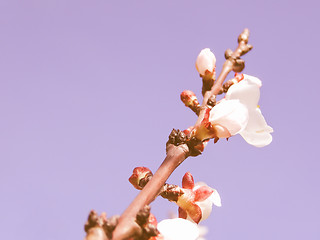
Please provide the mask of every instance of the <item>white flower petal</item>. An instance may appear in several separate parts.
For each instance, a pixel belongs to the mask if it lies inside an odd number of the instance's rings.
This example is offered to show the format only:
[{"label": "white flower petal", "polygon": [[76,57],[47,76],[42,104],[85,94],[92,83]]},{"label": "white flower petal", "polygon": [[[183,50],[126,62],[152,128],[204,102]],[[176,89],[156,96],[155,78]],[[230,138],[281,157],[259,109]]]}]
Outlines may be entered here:
[{"label": "white flower petal", "polygon": [[[203,201],[196,202],[197,205],[201,208],[202,216],[201,220],[199,221],[202,221],[208,218],[210,215],[212,211],[212,207],[213,203],[215,206],[221,207],[221,199],[219,194],[216,189],[210,188],[214,191],[213,192],[210,196],[210,197]],[[206,183],[202,182],[197,182],[194,187],[193,190],[195,190],[200,187],[203,186],[208,186]],[[191,218],[190,219],[188,215],[188,220],[192,221]]]},{"label": "white flower petal", "polygon": [[261,82],[258,78],[244,74],[244,79],[238,83],[235,84],[230,87],[227,92],[225,96],[226,100],[238,99],[242,104],[246,105],[249,109],[257,107],[260,96],[260,92]]},{"label": "white flower petal", "polygon": [[209,120],[213,125],[218,124],[226,128],[227,128],[231,135],[234,135],[242,131],[246,126],[248,122],[248,110],[246,106],[245,106],[237,100],[222,100],[211,110]]},{"label": "white flower petal", "polygon": [[257,147],[262,147],[267,145],[271,143],[272,141],[272,137],[270,133],[272,133],[273,129],[269,126],[267,124],[259,108],[255,108],[257,109],[251,110],[249,112],[249,120],[246,128],[240,133],[241,135],[248,143]]},{"label": "white flower petal", "polygon": [[204,236],[209,233],[208,227],[201,225],[198,224],[199,232],[199,236],[200,234],[199,238],[196,239],[198,240],[205,240]]},{"label": "white flower petal", "polygon": [[259,108],[255,108],[255,109],[249,111],[249,120],[247,126],[245,130],[248,131],[256,131],[258,132],[265,131],[269,133],[273,132],[273,129],[269,126],[267,124]]},{"label": "white flower petal", "polygon": [[212,73],[214,71],[215,67],[216,59],[215,55],[211,52],[209,48],[204,48],[199,54],[196,60],[196,68],[198,72],[202,75],[205,75],[206,71],[207,70]]},{"label": "white flower petal", "polygon": [[201,187],[202,186],[209,186],[204,182],[196,182],[194,186],[193,190],[195,190]]},{"label": "white flower petal", "polygon": [[256,77],[250,75],[244,74],[243,73],[244,79],[242,80],[245,80],[253,84],[255,84],[259,87],[263,86],[262,85],[262,83],[260,79]]},{"label": "white flower petal", "polygon": [[272,141],[272,135],[269,133],[263,132],[265,133],[257,133],[244,131],[240,133],[242,137],[243,137],[246,142],[256,147],[263,147],[269,145]]},{"label": "white flower petal", "polygon": [[199,230],[197,224],[191,222],[187,220],[180,218],[177,218],[173,219],[167,219],[162,221],[158,223],[157,228],[164,238],[164,240],[196,240],[199,235]]},{"label": "white flower petal", "polygon": [[212,207],[213,203],[212,203],[211,199],[207,198],[206,200],[200,202],[196,202],[196,204],[200,207],[202,214],[202,216],[200,222],[207,219],[210,215],[212,211]]},{"label": "white flower petal", "polygon": [[221,198],[218,192],[216,191],[218,190],[213,189],[214,191],[210,197],[210,198],[212,202],[215,206],[219,207],[223,206],[221,204]]}]

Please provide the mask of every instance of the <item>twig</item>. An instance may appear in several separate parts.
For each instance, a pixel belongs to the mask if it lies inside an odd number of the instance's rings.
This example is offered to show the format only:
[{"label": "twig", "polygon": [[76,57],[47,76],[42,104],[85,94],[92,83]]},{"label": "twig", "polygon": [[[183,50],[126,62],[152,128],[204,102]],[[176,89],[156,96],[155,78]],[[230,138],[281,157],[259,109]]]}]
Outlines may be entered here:
[{"label": "twig", "polygon": [[[160,192],[161,189],[170,175],[190,154],[188,146],[184,144],[177,146],[169,144],[167,148],[167,155],[165,159],[150,181],[146,185],[129,206],[123,213],[116,228],[113,233],[112,240],[124,240],[134,236],[139,226],[135,221],[137,213],[146,205],[150,204]],[[211,89],[205,92],[201,107],[195,111],[199,116],[195,126],[198,126],[202,121],[208,108],[212,108],[215,101],[215,96],[221,91],[223,83],[230,71],[241,72],[244,67],[244,61],[240,59],[240,56],[251,50],[252,46],[248,45],[249,32],[246,28],[240,35],[238,39],[238,48],[233,53],[231,50],[227,50],[225,54],[226,59],[221,72]]]},{"label": "twig", "polygon": [[107,220],[106,215],[107,214],[103,213],[99,216],[96,212],[92,210],[89,214],[88,219],[85,225],[85,230],[87,234],[85,240],[106,240],[110,239],[108,238],[105,230],[104,229],[104,228],[107,224]]},{"label": "twig", "polygon": [[207,108],[212,107],[210,103],[221,90],[223,83],[230,71],[234,70],[235,72],[239,72],[243,70],[244,66],[244,61],[240,61],[240,57],[252,49],[252,46],[247,44],[249,36],[249,30],[244,28],[244,31],[239,35],[238,40],[238,45],[237,49],[233,52],[229,49],[225,53],[226,60],[224,64],[221,72],[210,91],[207,91],[204,95],[203,101],[201,105],[201,108],[198,119],[195,126],[199,125],[202,121],[204,117]]},{"label": "twig", "polygon": [[87,235],[85,239],[86,240],[108,240],[107,236],[105,234],[104,230],[100,227],[93,227],[95,228],[91,228],[87,233]]},{"label": "twig", "polygon": [[151,203],[159,193],[168,178],[171,174],[188,156],[188,148],[185,144],[177,146],[170,144],[167,149],[167,155],[165,159],[159,168],[151,179],[129,206],[123,213],[119,220],[119,223],[114,231],[112,240],[122,240],[127,239],[135,234],[134,230],[137,224],[135,221],[136,215],[142,207]]}]

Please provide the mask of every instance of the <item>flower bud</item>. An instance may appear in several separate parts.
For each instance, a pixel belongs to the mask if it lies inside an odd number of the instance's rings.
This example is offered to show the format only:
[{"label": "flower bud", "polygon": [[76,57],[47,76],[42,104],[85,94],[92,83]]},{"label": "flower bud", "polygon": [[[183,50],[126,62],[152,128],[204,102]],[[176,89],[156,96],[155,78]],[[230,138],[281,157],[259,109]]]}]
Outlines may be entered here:
[{"label": "flower bud", "polygon": [[140,190],[144,189],[143,188],[153,175],[151,171],[151,170],[146,167],[136,167],[133,171],[133,173],[129,179],[129,181],[136,189]]},{"label": "flower bud", "polygon": [[184,90],[181,94],[180,96],[181,100],[185,105],[185,106],[190,107],[192,106],[199,105],[199,103],[196,96],[192,91],[188,90]]},{"label": "flower bud", "polygon": [[215,67],[216,59],[215,55],[211,52],[209,48],[204,48],[206,49],[201,50],[196,60],[196,68],[199,73],[201,77],[209,76],[213,77],[213,76],[215,72]]},{"label": "flower bud", "polygon": [[198,223],[202,220],[206,219],[210,214],[212,210],[212,205],[214,204],[221,207],[221,202],[220,197],[216,190],[211,188],[203,183],[198,183],[194,184],[194,181],[191,173],[187,172],[183,177],[182,186],[182,190],[184,194],[181,195],[176,202],[179,207],[179,217],[190,220],[196,223]]}]

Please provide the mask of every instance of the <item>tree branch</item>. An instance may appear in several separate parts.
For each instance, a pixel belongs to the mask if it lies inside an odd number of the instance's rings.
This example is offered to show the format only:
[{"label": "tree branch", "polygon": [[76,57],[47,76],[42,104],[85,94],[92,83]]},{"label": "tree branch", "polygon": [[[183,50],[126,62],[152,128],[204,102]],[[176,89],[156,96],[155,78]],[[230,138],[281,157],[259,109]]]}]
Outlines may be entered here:
[{"label": "tree branch", "polygon": [[93,227],[95,228],[91,228],[87,233],[87,235],[85,239],[86,240],[108,240],[107,236],[105,234],[104,230],[100,227]]},{"label": "tree branch", "polygon": [[135,235],[135,231],[137,223],[135,221],[136,215],[140,209],[149,204],[157,197],[161,189],[169,177],[172,173],[188,156],[189,151],[187,145],[183,144],[183,145],[176,146],[169,144],[167,148],[167,155],[165,159],[154,175],[145,187],[141,191],[129,206],[123,213],[115,230],[114,229],[112,240],[122,240],[127,239]]},{"label": "tree branch", "polygon": [[[118,224],[113,232],[112,240],[123,240],[128,239],[136,235],[140,228],[135,220],[137,214],[145,205],[149,205],[159,194],[167,179],[172,173],[191,153],[189,147],[183,143],[177,146],[170,144],[167,145],[167,155],[162,164],[151,179],[123,213],[119,220]],[[223,83],[230,71],[241,72],[244,67],[244,61],[240,57],[252,49],[252,46],[247,44],[248,42],[249,32],[246,28],[240,35],[238,39],[238,46],[234,52],[227,50],[225,54],[226,60],[219,76],[212,86],[210,85],[204,88],[204,98],[201,106],[197,105],[197,109],[191,109],[199,116],[196,122],[195,126],[198,126],[202,121],[208,108],[212,108],[214,105],[216,95],[221,91]],[[105,240],[102,238],[95,238],[95,240]]]}]

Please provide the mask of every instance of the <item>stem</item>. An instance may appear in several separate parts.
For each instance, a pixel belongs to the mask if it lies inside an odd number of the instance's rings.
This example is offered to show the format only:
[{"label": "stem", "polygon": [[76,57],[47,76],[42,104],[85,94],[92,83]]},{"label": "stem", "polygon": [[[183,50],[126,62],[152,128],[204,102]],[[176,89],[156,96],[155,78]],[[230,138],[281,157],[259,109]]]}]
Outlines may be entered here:
[{"label": "stem", "polygon": [[[159,194],[161,189],[171,174],[189,155],[189,150],[186,144],[175,146],[169,143],[167,150],[167,155],[165,159],[150,181],[146,185],[129,206],[123,213],[115,230],[114,229],[112,240],[124,240],[134,236],[138,232],[139,226],[135,221],[137,213],[146,205],[150,204]],[[253,47],[247,44],[248,42],[249,32],[246,28],[240,35],[238,39],[238,48],[233,52],[230,50],[221,72],[211,89],[205,92],[202,104],[200,108],[199,116],[195,125],[196,127],[202,122],[207,108],[209,107],[208,102],[211,98],[218,94],[228,74],[233,70],[237,72],[242,71],[243,67],[234,69],[237,64],[236,60],[246,53]]]},{"label": "stem", "polygon": [[230,72],[232,69],[233,64],[232,63],[230,60],[226,60],[223,66],[223,68],[221,72],[211,90],[206,92],[204,96],[200,111],[199,116],[195,125],[195,126],[199,125],[202,121],[204,117],[207,107],[207,103],[210,97],[218,94],[227,76]]},{"label": "stem", "polygon": [[90,229],[87,234],[87,235],[84,240],[108,240],[107,236],[105,234],[104,230],[100,227],[95,227],[91,229]]},{"label": "stem", "polygon": [[185,144],[177,146],[169,145],[168,148],[167,155],[163,162],[158,169],[154,175],[129,206],[123,213],[116,228],[113,233],[113,237],[112,240],[122,240],[127,239],[135,235],[136,223],[135,221],[136,215],[144,206],[150,204],[158,195],[161,189],[169,177],[176,168],[187,158],[188,154],[188,148]]}]

